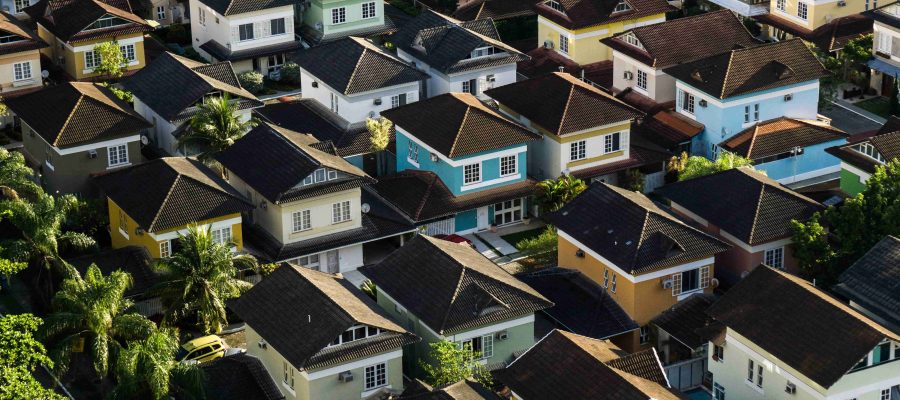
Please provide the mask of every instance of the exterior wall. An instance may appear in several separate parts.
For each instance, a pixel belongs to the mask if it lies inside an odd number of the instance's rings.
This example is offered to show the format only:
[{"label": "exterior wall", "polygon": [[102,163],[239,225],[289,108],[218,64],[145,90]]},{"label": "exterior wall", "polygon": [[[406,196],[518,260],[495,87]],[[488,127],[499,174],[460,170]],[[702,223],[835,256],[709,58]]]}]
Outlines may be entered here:
[{"label": "exterior wall", "polygon": [[[517,78],[515,62],[508,64],[448,75],[432,68],[422,61],[398,48],[397,54],[400,58],[411,63],[415,67],[429,75],[430,79],[426,80],[426,90],[425,97],[432,97],[451,92],[463,92],[463,82],[477,79],[477,90],[472,94],[483,100],[490,98],[483,93],[487,90],[516,82]],[[488,76],[493,76],[494,82],[488,82]]]},{"label": "exterior wall", "polygon": [[[336,94],[338,102],[336,113],[351,123],[361,122],[369,118],[378,118],[381,112],[392,108],[392,96],[406,94],[408,104],[419,100],[419,82],[415,82],[374,91],[347,96],[324,83],[304,69],[301,69],[301,86],[304,98],[312,98],[334,111],[332,104],[332,96]],[[380,99],[381,105],[374,104],[375,99]],[[317,82],[317,87],[313,87],[313,82]]]},{"label": "exterior wall", "polygon": [[[21,20],[27,20],[31,18],[23,11],[21,12],[18,11],[14,0],[0,0],[0,6],[3,10],[8,12],[12,14],[17,18]],[[27,2],[29,6],[34,4],[38,2],[38,0],[28,0]]]},{"label": "exterior wall", "polygon": [[804,148],[804,153],[801,155],[765,163],[757,164],[756,168],[765,171],[769,177],[783,183],[791,183],[831,173],[837,172],[840,168],[840,160],[836,157],[824,151],[826,148],[836,146],[847,142],[843,139],[839,139],[828,142],[809,146]]},{"label": "exterior wall", "polygon": [[860,170],[845,163],[841,163],[840,180],[840,186],[841,190],[849,195],[854,196],[867,188],[865,183],[871,175]]},{"label": "exterior wall", "polygon": [[[209,40],[213,40],[233,51],[245,50],[282,43],[294,41],[294,9],[292,5],[271,8],[263,10],[227,16],[223,16],[198,0],[189,0],[189,8],[192,42],[194,49],[206,56],[207,54],[199,48]],[[270,19],[285,18],[285,33],[276,35],[270,35]],[[241,24],[254,24],[254,39],[241,41],[238,28]]]},{"label": "exterior wall", "polygon": [[[184,5],[174,0],[151,0],[152,8],[149,12],[148,19],[151,19],[159,23],[164,26],[181,23],[184,22]],[[159,18],[158,7],[164,7],[164,18]]]},{"label": "exterior wall", "polygon": [[[652,99],[657,103],[663,103],[670,102],[675,100],[675,79],[661,70],[646,65],[624,54],[617,51],[613,51],[613,88],[616,92],[631,88],[636,92]],[[646,89],[642,89],[636,86],[638,69],[647,73],[647,85]],[[631,79],[625,79],[625,72],[631,72]]]},{"label": "exterior wall", "polygon": [[[551,42],[555,51],[559,54],[581,65],[603,61],[612,60],[612,50],[600,42],[600,40],[633,28],[665,21],[665,14],[661,13],[641,18],[614,22],[576,30],[570,30],[559,25],[542,16],[538,15],[538,39],[537,46],[544,46],[544,42]],[[568,37],[569,47],[568,53],[562,52],[559,47],[560,35]]]},{"label": "exterior wall", "polygon": [[47,55],[53,62],[61,67],[71,77],[76,80],[82,80],[91,78],[102,77],[85,67],[85,53],[92,50],[98,44],[115,40],[121,45],[134,44],[136,61],[127,64],[126,71],[134,71],[144,67],[146,63],[146,58],[144,53],[143,32],[126,34],[70,43],[66,43],[60,40],[38,23],[37,34],[51,46],[41,50],[41,53]]},{"label": "exterior wall", "polygon": [[[770,12],[774,15],[787,20],[798,26],[809,30],[813,30],[822,26],[835,19],[861,13],[869,8],[869,2],[861,0],[853,1],[854,0],[846,1],[844,6],[840,6],[837,0],[785,0],[785,6],[783,11],[778,9],[776,0],[770,3]],[[798,4],[802,2],[807,4],[807,18],[804,20],[798,16]]]},{"label": "exterior wall", "polygon": [[[173,134],[179,127],[181,123],[184,123],[188,121],[178,122],[179,125],[165,119],[158,114],[139,98],[135,97],[133,106],[136,112],[153,124],[153,128],[148,130],[150,140],[155,147],[167,155],[176,156],[186,155],[177,146],[177,139]],[[252,109],[246,109],[236,111],[237,117],[242,121],[247,121],[251,119],[252,115]]]},{"label": "exterior wall", "polygon": [[[329,36],[338,35],[342,33],[360,30],[384,25],[384,3],[379,1],[375,1],[375,17],[364,19],[362,17],[362,5],[371,1],[361,0],[314,0],[309,3],[309,8],[304,12],[303,21],[304,25],[311,27]],[[341,7],[346,7],[346,22],[337,24],[334,24],[332,20],[332,10]]]},{"label": "exterior wall", "polygon": [[[4,94],[26,89],[37,88],[42,86],[40,54],[39,50],[31,50],[23,52],[8,54],[0,56],[0,93]],[[14,64],[25,62],[30,63],[32,77],[28,79],[16,81],[14,74]]]}]

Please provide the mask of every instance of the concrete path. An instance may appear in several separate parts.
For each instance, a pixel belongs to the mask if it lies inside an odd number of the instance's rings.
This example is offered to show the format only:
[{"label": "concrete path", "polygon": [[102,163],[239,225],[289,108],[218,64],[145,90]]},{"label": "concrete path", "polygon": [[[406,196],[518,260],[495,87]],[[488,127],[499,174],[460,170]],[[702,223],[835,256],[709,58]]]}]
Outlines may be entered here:
[{"label": "concrete path", "polygon": [[480,238],[488,243],[495,249],[505,256],[511,254],[519,252],[515,247],[503,239],[495,233],[489,231],[486,231],[475,234]]},{"label": "concrete path", "polygon": [[492,249],[481,239],[474,234],[469,234],[461,235],[465,238],[471,241],[474,245],[476,250],[484,256],[489,259],[495,259],[501,256]]},{"label": "concrete path", "polygon": [[359,288],[363,282],[367,279],[362,273],[357,270],[342,272],[343,277],[353,285],[354,287]]}]

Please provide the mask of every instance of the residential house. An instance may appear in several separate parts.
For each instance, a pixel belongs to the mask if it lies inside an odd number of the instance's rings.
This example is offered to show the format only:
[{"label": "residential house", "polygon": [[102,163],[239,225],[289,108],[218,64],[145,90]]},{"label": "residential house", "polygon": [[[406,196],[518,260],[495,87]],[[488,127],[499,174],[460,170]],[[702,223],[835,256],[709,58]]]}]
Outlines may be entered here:
[{"label": "residential house", "polygon": [[271,77],[277,77],[281,67],[289,58],[292,53],[302,48],[301,42],[294,35],[295,19],[295,9],[294,2],[289,0],[271,0],[267,1],[245,0],[189,0],[189,9],[191,33],[193,48],[205,58],[213,62],[231,61],[236,72],[255,71]]},{"label": "residential house", "polygon": [[325,105],[332,111],[351,123],[364,121],[368,118],[378,118],[381,111],[418,101],[421,82],[429,76],[364,38],[348,37],[317,46],[301,53],[297,57],[297,61],[301,68],[301,86],[304,98],[312,98]]},{"label": "residential house", "polygon": [[637,331],[614,337],[612,341],[627,351],[635,351],[650,344],[650,320],[691,294],[699,292],[708,293],[714,289],[714,256],[730,248],[727,244],[683,222],[658,206],[643,194],[596,182],[559,211],[544,217],[558,229],[558,266],[566,268],[576,269],[605,288],[610,295],[641,328]]},{"label": "residential house", "polygon": [[163,280],[160,272],[154,269],[152,257],[146,248],[139,246],[127,246],[119,248],[103,250],[98,253],[93,253],[66,259],[83,276],[89,266],[96,265],[105,277],[118,269],[131,275],[131,285],[124,293],[124,297],[134,302],[135,309],[142,315],[149,317],[156,315],[161,315],[164,311],[160,298],[150,293],[151,289]]},{"label": "residential house", "polygon": [[754,16],[755,20],[763,25],[763,33],[776,40],[785,40],[791,38],[801,38],[812,43],[825,52],[837,52],[849,41],[872,32],[873,21],[859,14],[867,10],[878,8],[877,0],[843,1],[801,0],[770,0],[768,13]]},{"label": "residential house", "polygon": [[799,120],[786,117],[782,117],[757,123],[718,145],[719,149],[751,159],[755,168],[766,171],[767,176],[783,184],[788,184],[794,189],[818,183],[832,176],[836,179],[840,173],[840,159],[826,152],[827,148],[845,143],[848,135],[844,132],[823,122],[814,120]]},{"label": "residential house", "polygon": [[717,144],[760,122],[781,117],[810,120],[817,119],[820,79],[828,73],[800,38],[784,41],[737,49],[664,69],[665,73],[676,79],[676,109],[679,113],[704,125],[704,131],[692,139],[692,153],[714,159],[718,153]]},{"label": "residential house", "polygon": [[0,7],[2,7],[2,11],[13,15],[17,19],[28,19],[29,17],[25,10],[28,7],[32,5],[38,1],[36,0],[0,0]]},{"label": "residential house", "polygon": [[[613,72],[613,84],[611,89],[615,92],[621,92],[630,88],[634,96],[638,96],[657,104],[675,103],[675,79],[664,72],[664,68],[703,58],[731,50],[737,47],[749,47],[759,43],[747,30],[734,14],[728,10],[716,11],[654,24],[635,27],[600,41],[612,50]],[[702,26],[704,34],[698,35],[692,40],[672,40],[677,37],[686,37],[696,31],[698,26]]]},{"label": "residential house", "polygon": [[312,400],[318,399],[353,400],[369,398],[380,398],[389,393],[401,393],[404,387],[402,361],[404,352],[403,346],[418,342],[420,339],[396,323],[373,301],[342,277],[283,263],[270,275],[241,296],[228,302],[228,307],[246,323],[247,354],[260,359],[271,377],[276,381],[285,399]]},{"label": "residential house", "polygon": [[385,10],[385,5],[382,1],[362,0],[339,1],[335,0],[312,0],[300,4],[303,16],[303,24],[299,32],[308,48],[334,40],[350,36],[365,37],[388,35],[397,31],[394,21],[388,15]]},{"label": "residential house", "polygon": [[144,67],[146,62],[144,50],[144,33],[150,29],[148,22],[134,14],[130,0],[41,0],[24,10],[37,25],[37,32],[40,38],[51,46],[41,50],[42,54],[63,70],[71,79],[78,80],[96,78],[102,75],[93,71],[100,65],[100,54],[95,50],[95,46],[101,43],[113,41],[119,45],[126,64],[125,69],[126,75]]},{"label": "residential house", "polygon": [[870,87],[875,90],[878,95],[889,96],[895,91],[897,83],[895,77],[900,76],[900,48],[895,49],[894,42],[897,41],[900,45],[900,2],[891,2],[863,13],[874,21],[873,32],[873,49],[874,57],[868,61],[868,65],[871,69],[870,80]]},{"label": "residential house", "polygon": [[379,263],[361,268],[361,272],[375,283],[378,303],[391,316],[423,339],[419,344],[404,351],[405,374],[422,378],[424,373],[418,364],[419,360],[433,364],[436,360],[431,355],[430,344],[443,340],[448,340],[470,349],[479,356],[479,360],[489,371],[502,368],[519,354],[533,345],[535,340],[535,312],[554,306],[551,302],[469,246],[419,234]]},{"label": "residential house", "polygon": [[668,381],[653,348],[629,354],[616,347],[613,343],[556,330],[548,334],[508,367],[499,373],[499,378],[511,392],[511,398],[517,400],[534,400],[555,398],[608,400],[629,398],[641,399],[673,400],[682,398],[670,389]]},{"label": "residential house", "polygon": [[458,382],[438,388],[433,387],[418,379],[413,379],[401,395],[395,398],[398,400],[495,400],[499,397],[481,383],[474,381],[471,377]]},{"label": "residential house", "polygon": [[11,14],[5,11],[0,11],[0,53],[0,93],[7,97],[35,90],[42,86],[40,50],[50,46],[39,37],[24,23]]},{"label": "residential house", "polygon": [[392,36],[392,43],[396,46],[398,56],[429,75],[425,92],[426,97],[432,97],[451,92],[469,93],[483,99],[485,90],[516,82],[516,63],[528,59],[525,55],[502,42],[492,20],[488,18],[463,22],[440,14],[427,9],[415,18],[405,24],[401,30]]},{"label": "residential house", "polygon": [[850,301],[850,305],[870,318],[887,327],[895,332],[900,331],[900,293],[897,289],[897,282],[900,282],[900,241],[897,237],[888,235],[874,246],[862,257],[840,275],[839,282],[834,288],[836,292]]},{"label": "residential house", "polygon": [[189,225],[194,224],[209,231],[214,242],[224,244],[233,243],[235,252],[243,250],[244,242],[241,214],[250,210],[254,207],[216,173],[195,159],[166,157],[128,168],[108,173],[95,178],[107,199],[112,247],[140,246],[146,248],[153,258],[165,258],[170,256],[181,246],[178,242],[180,236],[186,233]]},{"label": "residential house", "polygon": [[[508,20],[515,21],[524,17],[528,17],[536,15],[532,4],[528,2],[523,2],[512,0],[464,0],[457,3],[462,3],[450,16],[457,19],[465,21],[470,21],[485,18],[490,18],[495,21]],[[422,1],[422,3],[427,3],[438,4],[434,0]],[[429,5],[429,8],[435,9],[439,9],[442,7]]]},{"label": "residential house", "polygon": [[197,150],[178,147],[178,139],[190,129],[190,119],[199,111],[199,107],[208,97],[229,96],[229,101],[237,105],[236,117],[243,121],[250,120],[252,109],[264,106],[256,97],[242,87],[230,63],[226,62],[206,64],[167,52],[160,55],[148,66],[123,82],[124,88],[133,94],[135,111],[152,123],[153,127],[149,133],[149,142],[166,155],[193,154]]},{"label": "residential house", "polygon": [[89,184],[89,175],[142,162],[140,137],[151,125],[108,89],[95,83],[72,82],[50,87],[6,100],[6,105],[21,121],[24,150],[27,159],[37,167],[42,185],[51,193],[78,193],[86,195],[94,194]]},{"label": "residential house", "polygon": [[652,320],[651,340],[658,351],[659,358],[667,373],[668,378],[674,388],[686,392],[710,383],[704,382],[708,369],[708,338],[704,335],[710,330],[718,327],[705,312],[715,300],[715,295],[704,293],[695,293],[680,301],[662,313]]},{"label": "residential house", "polygon": [[[281,400],[285,398],[272,376],[271,377],[260,359],[245,353],[230,355],[226,353],[225,357],[201,363],[197,367],[202,371],[203,381],[203,389],[207,397],[219,400]],[[184,400],[190,399],[186,395],[184,399],[175,393],[175,399]]]},{"label": "residential house", "polygon": [[882,166],[889,161],[900,157],[900,118],[892,116],[877,132],[858,134],[850,137],[847,143],[826,149],[827,152],[840,159],[840,189],[846,193],[853,196],[865,190],[867,182],[878,167]]},{"label": "residential house", "polygon": [[[823,211],[825,207],[816,201],[789,189],[761,173],[745,167],[733,169],[664,186],[658,192],[671,201],[671,208],[676,214],[693,221],[708,233],[721,238],[732,245],[730,249],[716,255],[716,267],[715,276],[727,286],[733,285],[761,263],[796,274],[800,269],[794,255],[792,220],[805,221],[817,212]],[[727,193],[730,198],[728,202],[719,201],[723,193]]]},{"label": "residential house", "polygon": [[414,231],[414,227],[392,211],[363,195],[361,187],[373,181],[368,175],[339,156],[331,142],[320,142],[313,137],[262,123],[215,157],[224,168],[228,182],[258,207],[247,214],[249,238],[255,253],[261,258],[273,261],[287,261],[309,268],[332,273],[348,273],[365,264],[364,244]]},{"label": "residential house", "polygon": [[144,11],[144,17],[149,20],[152,20],[161,26],[169,26],[175,24],[181,24],[185,23],[185,4],[176,0],[150,0],[148,4],[149,8]]},{"label": "residential house", "polygon": [[727,9],[733,12],[742,18],[747,18],[768,13],[770,6],[770,0],[703,0],[699,2],[700,7],[707,10],[719,7]]},{"label": "residential house", "polygon": [[783,399],[789,396],[801,399],[894,399],[900,394],[900,336],[826,293],[809,282],[779,270],[761,265],[711,306],[707,313],[725,327],[711,341],[716,350],[710,352],[709,370],[712,374],[714,398],[743,398]]},{"label": "residential house", "polygon": [[528,177],[527,143],[541,137],[520,125],[505,118],[470,94],[450,93],[382,112],[383,116],[393,122],[396,132],[396,162],[398,174],[379,178],[379,182],[373,186],[374,191],[404,212],[417,226],[427,225],[426,231],[430,234],[465,233],[522,222],[529,214],[528,199],[536,182]]}]

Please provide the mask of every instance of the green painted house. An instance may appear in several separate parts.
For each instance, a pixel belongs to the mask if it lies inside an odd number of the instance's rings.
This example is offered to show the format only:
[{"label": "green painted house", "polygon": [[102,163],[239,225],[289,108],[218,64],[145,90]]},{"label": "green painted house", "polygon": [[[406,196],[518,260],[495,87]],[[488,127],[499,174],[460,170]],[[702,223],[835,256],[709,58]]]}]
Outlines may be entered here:
[{"label": "green painted house", "polygon": [[900,118],[892,115],[877,133],[864,133],[850,137],[847,143],[826,149],[827,152],[841,159],[840,184],[841,191],[853,196],[865,190],[867,181],[875,171],[877,167],[886,164],[888,160],[900,158]]},{"label": "green painted house", "polygon": [[367,37],[389,34],[398,30],[391,19],[385,14],[383,1],[367,0],[307,0],[301,4],[303,16],[303,25],[300,30],[301,36],[304,42],[311,46],[350,36]]},{"label": "green painted house", "polygon": [[481,362],[490,370],[502,368],[535,343],[534,321],[536,311],[552,307],[553,303],[467,245],[437,239],[424,235],[419,235],[378,264],[359,269],[377,285],[377,303],[405,328],[422,338],[421,342],[404,348],[404,370],[409,375],[419,378],[422,374],[418,366],[418,359],[429,362],[430,344],[445,339],[468,346],[481,355]]}]

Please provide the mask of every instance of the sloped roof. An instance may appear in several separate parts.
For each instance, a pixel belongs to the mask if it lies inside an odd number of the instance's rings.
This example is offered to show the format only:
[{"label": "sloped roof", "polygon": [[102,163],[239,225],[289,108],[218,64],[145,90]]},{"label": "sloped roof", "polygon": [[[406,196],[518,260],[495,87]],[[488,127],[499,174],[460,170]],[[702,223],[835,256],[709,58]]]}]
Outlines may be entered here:
[{"label": "sloped roof", "polygon": [[488,107],[471,94],[465,93],[448,93],[381,112],[382,116],[393,122],[395,126],[413,136],[444,156],[452,159],[521,144],[534,140],[539,140],[541,136],[504,117],[496,111]]},{"label": "sloped roof", "polygon": [[315,77],[334,89],[346,95],[351,95],[416,82],[428,78],[427,74],[421,72],[404,61],[380,48],[366,39],[354,37],[348,37],[311,48],[298,54],[296,58],[299,65]]},{"label": "sloped roof", "polygon": [[668,149],[673,149],[683,143],[688,142],[695,136],[704,130],[704,126],[696,121],[686,117],[672,110],[660,111],[648,118],[643,119],[642,123],[638,125],[636,131],[640,132],[653,142]]},{"label": "sloped roof", "polygon": [[552,307],[553,303],[473,249],[467,246],[422,235],[418,235],[378,264],[358,269],[381,289],[433,330],[442,335],[450,335],[533,313],[539,310]]},{"label": "sloped roof", "polygon": [[[294,131],[309,134],[321,141],[331,141],[337,149],[338,154],[344,157],[372,152],[369,134],[364,122],[351,123],[316,100],[311,98],[302,98],[296,100],[267,104],[262,108],[255,110],[256,115],[274,125]],[[394,131],[390,141],[394,140]]]},{"label": "sloped roof", "polygon": [[651,200],[642,194],[602,183],[595,183],[556,213],[548,214],[547,219],[560,230],[612,262],[620,268],[634,275],[638,275],[667,267],[686,263],[709,257],[728,249],[729,245],[683,222],[660,208]]},{"label": "sloped roof", "polygon": [[15,35],[25,39],[14,42],[0,44],[0,55],[44,48],[50,46],[40,38],[31,28],[8,12],[4,11],[0,11],[0,31],[8,35]]},{"label": "sloped roof", "polygon": [[651,322],[667,333],[674,339],[690,349],[699,348],[708,342],[707,338],[702,334],[702,329],[706,328],[712,323],[712,319],[707,315],[706,311],[715,300],[715,295],[704,293],[694,293],[674,305],[654,318]]},{"label": "sloped roof", "polygon": [[500,398],[488,388],[470,378],[439,388],[435,388],[418,379],[412,380],[405,388],[403,392],[397,399],[400,400],[496,400]]},{"label": "sloped roof", "polygon": [[137,113],[126,103],[115,96],[109,89],[94,83],[80,82],[68,82],[6,100],[8,107],[48,143],[58,148],[63,148],[134,135],[152,125]]},{"label": "sloped roof", "polygon": [[502,86],[485,91],[488,96],[545,129],[559,136],[609,124],[627,121],[644,116],[643,113],[608,94],[566,73],[556,72],[550,74]]},{"label": "sloped roof", "polygon": [[[299,370],[310,370],[387,352],[418,341],[417,337],[390,319],[384,311],[373,301],[342,277],[301,267],[293,264],[284,263],[271,274],[238,298],[229,301],[228,306],[255,331],[276,351]],[[368,338],[330,347],[328,345],[348,329],[356,325],[363,325],[380,329],[385,332]]]},{"label": "sloped roof", "polygon": [[626,0],[631,10],[620,12],[613,12],[621,0],[564,0],[559,1],[565,12],[556,11],[544,2],[540,2],[535,5],[537,13],[542,17],[546,18],[568,29],[578,29],[615,22],[627,20],[632,20],[665,13],[676,9],[663,0]]},{"label": "sloped roof", "polygon": [[781,30],[795,37],[801,38],[816,45],[821,51],[832,52],[840,50],[850,41],[871,33],[873,29],[873,19],[867,18],[868,13],[853,14],[834,19],[814,30],[810,30],[774,13],[768,13],[752,17],[762,23]]},{"label": "sloped roof", "polygon": [[[222,400],[281,400],[285,398],[260,360],[252,355],[241,353],[202,363],[197,366],[203,371],[203,386],[207,398]],[[176,394],[175,399],[181,398]]]},{"label": "sloped roof", "polygon": [[[456,9],[451,15],[454,18],[461,20],[467,21],[490,18],[496,21],[506,19],[532,15],[536,14],[535,13],[532,2],[525,0],[475,0],[467,3]],[[432,0],[431,3],[438,4]]]},{"label": "sloped roof", "polygon": [[875,134],[867,133],[855,135],[848,139],[848,143],[826,149],[826,152],[833,155],[850,164],[871,173],[875,173],[876,167],[883,165],[876,160],[853,149],[853,147],[864,142],[870,143],[882,156],[886,160],[892,160],[896,158],[900,158],[900,117],[890,116],[884,125]]},{"label": "sloped roof", "polygon": [[811,380],[826,389],[831,387],[884,339],[900,340],[900,335],[894,333],[800,278],[766,266],[760,265],[711,306],[708,313],[714,318]]},{"label": "sloped roof", "polygon": [[733,50],[664,69],[667,74],[712,96],[723,99],[739,95],[820,79],[829,73],[806,46],[802,39],[796,38],[788,40]]},{"label": "sloped roof", "polygon": [[221,15],[228,16],[280,7],[294,4],[293,0],[198,0],[202,3],[208,6]]},{"label": "sloped roof", "polygon": [[96,177],[97,182],[103,190],[105,195],[111,199],[142,228],[149,232],[160,232],[192,223],[250,210],[254,207],[226,182],[214,172],[195,159],[175,157],[166,157],[118,170]]},{"label": "sloped roof", "polygon": [[[129,0],[41,0],[24,10],[31,19],[45,28],[62,41],[69,43],[103,37],[110,37],[149,30],[149,25],[147,21],[134,14]],[[107,14],[123,19],[129,23],[105,28],[86,30],[88,26]]]},{"label": "sloped roof", "polygon": [[88,254],[66,260],[75,267],[83,275],[90,265],[96,264],[105,276],[117,270],[121,270],[130,274],[132,279],[132,285],[124,292],[125,297],[140,296],[146,294],[148,290],[161,281],[162,275],[152,267],[153,259],[145,247],[139,246],[127,246],[122,248],[105,250],[95,254]]},{"label": "sloped roof", "polygon": [[754,160],[789,152],[796,146],[804,147],[839,140],[846,139],[848,135],[842,131],[829,125],[821,123],[817,121],[801,120],[785,117],[781,117],[757,123],[718,145],[720,148]]},{"label": "sloped roof", "polygon": [[[812,199],[791,190],[760,173],[749,168],[736,168],[730,170],[674,183],[658,189],[659,193],[686,209],[751,246],[789,237],[792,235],[791,220],[806,220],[816,212],[824,210],[824,206]],[[723,193],[729,193],[730,200],[726,202],[718,201]]]},{"label": "sloped roof", "polygon": [[900,330],[900,239],[889,235],[880,241],[862,257],[840,275],[839,284],[835,287],[836,291],[874,313],[887,322],[889,327],[896,332]]}]

